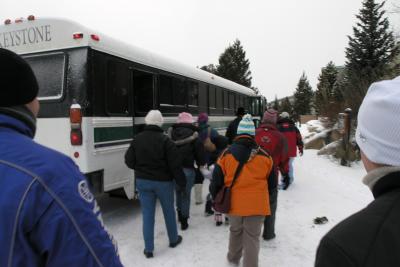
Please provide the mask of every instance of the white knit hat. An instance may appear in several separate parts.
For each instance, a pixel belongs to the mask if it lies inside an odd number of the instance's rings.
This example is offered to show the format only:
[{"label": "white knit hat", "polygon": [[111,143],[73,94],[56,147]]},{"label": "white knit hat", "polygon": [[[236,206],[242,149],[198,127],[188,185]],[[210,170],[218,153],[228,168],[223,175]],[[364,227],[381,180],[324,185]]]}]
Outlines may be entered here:
[{"label": "white knit hat", "polygon": [[145,123],[148,125],[156,125],[160,127],[162,126],[163,122],[164,122],[163,117],[160,111],[158,110],[150,110],[146,116],[145,119]]},{"label": "white knit hat", "polygon": [[392,166],[400,166],[400,76],[394,79],[378,82],[371,85],[360,107],[358,115],[358,125],[356,133],[356,141],[360,148],[370,161],[380,164]]},{"label": "white knit hat", "polygon": [[288,112],[283,112],[280,114],[280,118],[289,118],[290,116]]}]

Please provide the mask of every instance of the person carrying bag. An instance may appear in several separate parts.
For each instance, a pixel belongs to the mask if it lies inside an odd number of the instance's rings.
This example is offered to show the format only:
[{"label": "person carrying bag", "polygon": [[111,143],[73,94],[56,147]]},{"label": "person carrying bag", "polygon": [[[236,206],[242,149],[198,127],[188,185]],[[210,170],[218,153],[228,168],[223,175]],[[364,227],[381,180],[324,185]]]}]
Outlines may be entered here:
[{"label": "person carrying bag", "polygon": [[237,131],[237,135],[232,145],[223,152],[215,165],[213,176],[210,186],[210,192],[215,203],[214,207],[228,214],[230,223],[230,229],[229,248],[227,256],[228,261],[233,264],[238,264],[243,254],[243,267],[254,267],[258,266],[258,257],[260,245],[259,240],[264,217],[270,214],[268,187],[269,176],[274,175],[273,168],[273,162],[269,154],[258,146],[254,140],[255,128],[251,116],[247,113],[240,122]]}]

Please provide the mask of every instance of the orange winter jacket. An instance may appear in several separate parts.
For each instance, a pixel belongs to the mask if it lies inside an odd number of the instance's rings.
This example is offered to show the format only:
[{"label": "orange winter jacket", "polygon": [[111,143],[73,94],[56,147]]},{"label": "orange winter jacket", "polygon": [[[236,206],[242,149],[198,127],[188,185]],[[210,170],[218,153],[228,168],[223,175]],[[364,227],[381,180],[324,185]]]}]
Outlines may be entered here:
[{"label": "orange winter jacket", "polygon": [[268,187],[268,179],[270,174],[273,175],[273,163],[272,159],[267,152],[258,147],[253,138],[245,136],[241,136],[235,140],[232,146],[225,151],[218,160],[214,170],[212,182],[210,186],[210,192],[214,198],[223,185],[230,186],[234,177],[235,173],[240,161],[245,163],[240,174],[236,180],[231,190],[231,208],[229,214],[239,216],[270,215],[270,211]]}]

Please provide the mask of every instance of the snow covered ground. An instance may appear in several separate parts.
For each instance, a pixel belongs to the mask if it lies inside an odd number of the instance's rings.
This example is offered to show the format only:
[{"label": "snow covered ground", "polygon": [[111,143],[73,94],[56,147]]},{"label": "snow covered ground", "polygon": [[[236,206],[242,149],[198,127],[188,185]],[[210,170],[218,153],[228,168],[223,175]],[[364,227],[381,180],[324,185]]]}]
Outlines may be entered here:
[{"label": "snow covered ground", "polygon": [[[261,241],[260,260],[260,266],[313,266],[316,249],[321,238],[326,232],[343,219],[367,205],[372,199],[372,195],[367,187],[362,184],[361,180],[365,173],[361,163],[355,164],[350,168],[340,166],[329,158],[316,156],[317,150],[306,150],[303,157],[295,159],[295,183],[286,191],[279,191],[276,230],[277,238],[271,241]],[[146,259],[143,254],[143,242],[141,229],[142,225],[139,202],[113,198],[107,198],[100,202],[103,212],[105,223],[118,242],[122,261],[126,267],[136,266],[145,267],[163,266],[167,267],[192,266],[204,267],[221,266],[229,266],[226,259],[229,231],[229,226],[216,227],[212,217],[204,217],[204,205],[192,205],[189,230],[180,233],[183,237],[183,244],[173,249],[169,248],[161,208],[157,208],[155,235],[155,250],[153,259]],[[324,225],[313,225],[313,218],[325,215],[330,221]],[[208,183],[203,187],[207,189]]]}]

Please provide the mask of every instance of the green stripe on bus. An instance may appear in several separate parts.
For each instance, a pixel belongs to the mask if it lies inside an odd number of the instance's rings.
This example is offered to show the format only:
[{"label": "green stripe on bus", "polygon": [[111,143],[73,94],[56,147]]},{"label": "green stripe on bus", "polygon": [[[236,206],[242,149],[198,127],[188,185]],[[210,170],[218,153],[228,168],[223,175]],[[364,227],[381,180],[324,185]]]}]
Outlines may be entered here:
[{"label": "green stripe on bus", "polygon": [[133,130],[132,126],[128,126],[126,127],[108,127],[94,128],[94,141],[95,143],[112,141],[130,139],[132,138],[134,130]]}]

